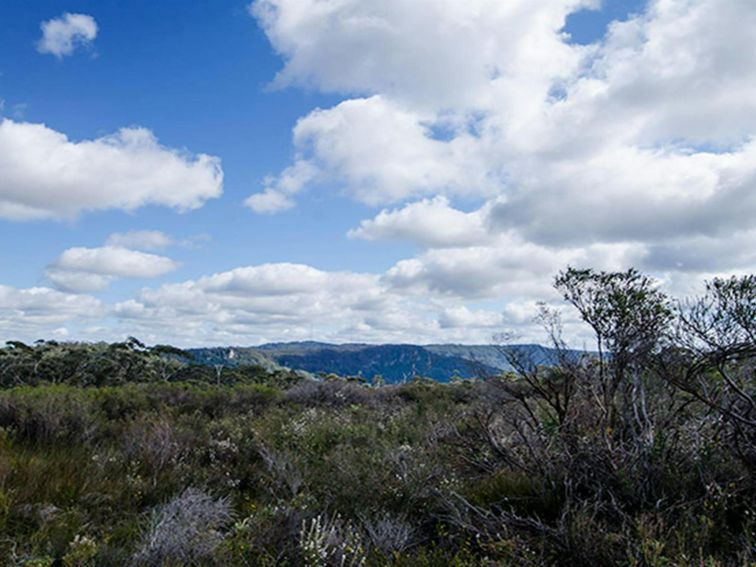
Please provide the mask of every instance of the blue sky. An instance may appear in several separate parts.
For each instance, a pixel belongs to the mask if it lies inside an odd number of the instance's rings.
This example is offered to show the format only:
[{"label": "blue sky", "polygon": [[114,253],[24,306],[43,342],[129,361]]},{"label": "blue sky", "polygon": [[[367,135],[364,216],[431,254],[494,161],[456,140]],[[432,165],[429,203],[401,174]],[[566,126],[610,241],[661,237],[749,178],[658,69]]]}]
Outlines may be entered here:
[{"label": "blue sky", "polygon": [[[66,3],[65,11],[92,14],[101,29],[93,45],[61,60],[37,52],[34,45],[40,36],[39,22],[61,15],[60,2],[12,2],[4,6],[0,67],[5,114],[13,116],[16,105],[22,105],[22,120],[44,123],[74,139],[89,139],[112,133],[121,127],[135,125],[149,127],[164,145],[221,157],[224,174],[224,195],[190,214],[176,214],[158,207],[148,207],[131,214],[117,211],[86,215],[64,222],[3,223],[11,238],[3,240],[2,255],[16,266],[9,285],[34,284],[45,267],[64,247],[100,245],[111,232],[158,228],[183,239],[205,233],[212,239],[191,252],[192,262],[185,265],[183,275],[189,277],[246,263],[260,263],[280,260],[324,262],[326,268],[339,268],[339,261],[324,244],[341,238],[350,226],[347,217],[357,216],[346,201],[321,205],[315,200],[311,209],[294,211],[285,217],[254,217],[239,204],[266,176],[284,168],[291,154],[291,129],[298,117],[318,106],[334,104],[339,98],[296,89],[271,91],[267,86],[281,64],[242,2],[191,3],[179,2],[97,2]],[[16,242],[30,242],[30,247],[19,251]],[[350,253],[357,263],[362,254]]]},{"label": "blue sky", "polygon": [[[671,291],[683,293],[710,275],[751,270],[755,259],[746,251],[754,236],[746,212],[729,204],[751,194],[753,114],[753,60],[741,53],[753,29],[753,11],[743,4],[719,9],[713,0],[604,1],[556,0],[540,7],[517,0],[507,7],[491,0],[387,3],[279,0],[198,2],[34,1],[10,0],[0,7],[0,97],[6,132],[0,135],[0,254],[5,267],[0,278],[1,338],[109,339],[133,334],[155,341],[196,344],[313,338],[338,341],[485,341],[493,332],[512,328],[524,338],[537,338],[532,323],[536,300],[554,301],[550,278],[569,263],[615,270],[635,265],[654,273]],[[114,136],[122,127],[145,134],[136,145]],[[44,43],[44,22],[54,22]]]}]

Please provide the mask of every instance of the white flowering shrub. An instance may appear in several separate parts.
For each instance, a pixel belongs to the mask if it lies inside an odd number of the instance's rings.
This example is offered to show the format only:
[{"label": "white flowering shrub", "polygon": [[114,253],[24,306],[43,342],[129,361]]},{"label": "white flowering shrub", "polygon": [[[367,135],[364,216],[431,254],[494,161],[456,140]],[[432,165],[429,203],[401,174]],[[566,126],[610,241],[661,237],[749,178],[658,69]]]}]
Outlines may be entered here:
[{"label": "white flowering shrub", "polygon": [[343,521],[339,515],[329,519],[326,515],[320,514],[312,519],[303,521],[300,532],[300,545],[305,564],[309,567],[356,567],[365,565],[366,559],[366,553],[361,534],[354,527],[350,522]]}]

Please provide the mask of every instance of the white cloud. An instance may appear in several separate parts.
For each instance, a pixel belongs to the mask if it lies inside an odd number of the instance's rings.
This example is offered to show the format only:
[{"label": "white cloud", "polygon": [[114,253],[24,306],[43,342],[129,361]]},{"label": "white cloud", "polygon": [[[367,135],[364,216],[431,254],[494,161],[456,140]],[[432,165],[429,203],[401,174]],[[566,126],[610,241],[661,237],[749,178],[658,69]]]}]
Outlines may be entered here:
[{"label": "white cloud", "polygon": [[371,240],[404,240],[414,242],[426,247],[438,248],[471,246],[489,241],[492,237],[483,224],[484,216],[482,211],[467,213],[452,208],[446,197],[438,197],[431,199],[425,199],[408,205],[400,209],[381,211],[374,219],[361,221],[360,227],[347,233],[350,237]]},{"label": "white cloud", "polygon": [[756,28],[756,13],[749,1],[721,2],[714,0],[655,0],[650,2],[647,12],[627,22],[614,24],[591,74],[584,81],[601,80],[608,91],[599,104],[592,102],[599,112],[625,111],[614,119],[635,124],[626,132],[644,146],[676,140],[687,144],[736,145],[753,136],[756,125],[754,91],[756,84],[756,53],[751,49],[753,33]]},{"label": "white cloud", "polygon": [[316,110],[299,120],[294,130],[294,142],[299,154],[297,162],[278,177],[266,180],[264,193],[252,195],[247,202],[248,206],[274,204],[265,212],[274,212],[292,207],[291,197],[309,183],[331,181],[342,187],[347,194],[362,202],[372,205],[396,202],[412,197],[439,193],[493,195],[498,178],[498,172],[487,169],[476,137],[472,133],[459,131],[452,141],[446,142],[432,138],[433,127],[455,127],[429,115],[430,122],[380,95],[369,98],[348,100],[330,109]]},{"label": "white cloud", "polygon": [[277,177],[269,177],[265,179],[263,192],[251,195],[245,201],[245,205],[257,213],[276,213],[294,207],[295,203],[290,197],[298,193],[317,178],[318,170],[312,163],[306,160],[297,160],[293,165],[287,168]]},{"label": "white cloud", "polygon": [[502,314],[484,310],[472,310],[464,306],[448,307],[442,311],[439,317],[439,323],[442,328],[461,328],[466,329],[478,327],[488,327],[501,330],[505,322]]},{"label": "white cloud", "polygon": [[[566,45],[561,31],[568,14],[582,7],[596,7],[595,0],[557,0],[547,3],[518,0],[503,2],[496,0],[420,0],[416,2],[389,1],[378,4],[347,0],[332,1],[256,0],[250,8],[286,63],[275,81],[281,85],[302,84],[330,91],[361,94],[366,97],[347,100],[330,109],[314,111],[299,121],[293,133],[299,160],[306,159],[321,170],[321,179],[333,180],[353,197],[375,206],[433,194],[493,196],[507,181],[507,169],[493,140],[483,136],[496,119],[507,119],[509,128],[543,112],[541,105],[556,81],[565,81],[580,68],[582,58],[593,49]],[[507,134],[497,127],[498,135]]]},{"label": "white cloud", "polygon": [[245,200],[245,205],[255,212],[261,214],[271,214],[280,212],[294,207],[296,203],[284,194],[273,189],[267,189],[262,192],[251,195]]},{"label": "white cloud", "polygon": [[37,287],[22,289],[0,285],[0,336],[8,340],[35,340],[41,338],[47,338],[64,324],[80,321],[93,320],[105,314],[105,307],[94,297],[64,293],[44,287]]},{"label": "white cloud", "polygon": [[[0,285],[0,332],[9,338],[47,337],[64,324],[72,339],[108,339],[134,335],[150,342],[168,342],[184,346],[222,344],[254,344],[270,341],[313,339],[340,342],[474,343],[489,342],[499,330],[514,331],[519,341],[543,342],[544,332],[533,322],[539,299],[558,306],[559,298],[550,285],[556,266],[566,259],[530,248],[508,259],[505,247],[496,255],[492,249],[457,249],[448,255],[427,254],[420,257],[415,274],[400,265],[386,274],[324,271],[304,264],[268,264],[241,267],[183,282],[142,289],[133,297],[107,306],[87,295],[76,295],[44,288],[18,290]],[[113,272],[106,263],[89,259],[97,255],[76,253],[69,263],[75,269],[90,267],[92,272],[71,272],[85,276]],[[585,262],[609,269],[630,251],[598,249]],[[590,336],[571,311],[567,311],[565,321],[569,341],[578,347]],[[663,281],[666,290],[691,291],[683,285],[673,274]],[[527,263],[527,254],[538,257],[534,264]],[[571,260],[580,260],[580,250],[574,251]],[[458,274],[468,275],[461,282]]]},{"label": "white cloud", "polygon": [[89,292],[104,289],[116,278],[152,278],[164,275],[179,268],[178,262],[166,257],[114,246],[107,246],[98,248],[88,248],[78,247],[65,250],[46,272],[47,277],[59,288],[66,291],[81,292]]},{"label": "white cloud", "polygon": [[[532,321],[538,310],[536,299],[558,300],[555,293],[540,295],[538,290],[528,289],[526,281],[503,283],[508,300],[480,303],[473,307],[465,303],[467,297],[428,288],[413,294],[384,275],[349,272],[329,272],[306,265],[283,263],[241,267],[191,280],[142,289],[135,298],[114,304],[110,310],[122,332],[161,342],[168,338],[175,344],[188,345],[213,344],[256,344],[261,342],[312,339],[338,342],[471,343],[488,343],[499,330],[515,330],[520,340],[544,341],[543,331]],[[582,341],[587,333],[572,316],[565,318],[573,340]]]},{"label": "white cloud", "polygon": [[544,164],[541,168],[530,171],[530,178],[515,191],[507,201],[492,207],[491,221],[506,229],[516,228],[530,239],[551,244],[627,240],[654,241],[682,236],[711,235],[750,227],[756,208],[756,143],[752,142],[730,153],[697,152],[691,153],[624,147],[605,148],[578,159]]},{"label": "white cloud", "polygon": [[[305,337],[314,321],[323,336],[342,332],[344,328],[372,313],[386,308],[391,301],[380,284],[377,276],[344,272],[325,272],[302,264],[265,264],[243,267],[178,284],[167,284],[155,289],[146,289],[134,300],[115,305],[115,314],[132,324],[140,323],[172,325],[171,321],[182,321],[180,327],[190,333],[213,334],[234,333],[251,338],[293,337],[300,338]],[[200,335],[195,340],[204,340]]]},{"label": "white cloud", "polygon": [[553,275],[570,265],[609,270],[620,270],[637,264],[643,258],[644,249],[635,245],[617,244],[598,244],[587,247],[554,248],[525,241],[515,233],[506,233],[487,245],[429,250],[414,258],[400,261],[387,271],[384,277],[394,288],[421,295],[430,293],[458,299],[470,300],[484,298],[491,299],[496,298],[542,300],[552,300],[557,296],[552,288]]},{"label": "white cloud", "polygon": [[[368,205],[402,204],[361,223],[349,236],[372,240],[408,240],[429,250],[399,262],[384,275],[387,282],[410,293],[435,293],[466,298],[487,297],[530,290],[535,295],[548,292],[552,275],[569,263],[619,270],[635,264],[673,282],[681,271],[691,278],[756,268],[756,259],[750,252],[756,207],[756,51],[750,48],[756,29],[756,13],[748,2],[720,2],[716,0],[650,0],[639,13],[609,26],[605,37],[589,46],[570,45],[562,29],[567,15],[585,7],[598,7],[598,2],[560,1],[547,2],[479,0],[364,3],[356,0],[257,0],[250,8],[284,62],[275,85],[303,85],[350,96],[331,108],[315,110],[301,119],[292,132],[297,162],[305,160],[317,168],[322,191],[332,187]],[[467,213],[455,208],[454,202],[472,202],[487,200],[479,210]]]},{"label": "white cloud", "polygon": [[400,261],[388,271],[385,277],[395,288],[418,294],[435,293],[454,298],[472,299],[524,295],[551,296],[549,277],[569,262],[570,255],[556,253],[530,245],[519,243],[517,247],[511,248],[507,246],[493,247],[483,246],[477,247],[431,250],[415,258]]},{"label": "white cloud", "polygon": [[73,316],[88,314],[95,316],[101,311],[101,303],[93,297],[68,294],[43,287],[36,287],[25,289],[19,289],[4,285],[0,285],[0,311],[5,316],[0,318],[23,316],[34,321],[61,322]]},{"label": "white cloud", "polygon": [[79,293],[89,293],[104,290],[113,282],[115,278],[111,276],[78,271],[72,271],[57,269],[53,267],[47,269],[45,274],[47,278],[57,289],[68,292]]},{"label": "white cloud", "polygon": [[139,250],[157,250],[165,248],[175,244],[174,238],[160,231],[154,230],[139,230],[122,233],[114,233],[109,236],[106,242],[106,246],[112,247],[131,248]]},{"label": "white cloud", "polygon": [[[302,85],[346,97],[332,108],[316,109],[301,118],[293,130],[293,161],[245,202],[253,211],[272,213],[291,208],[305,190],[334,191],[379,209],[349,234],[367,240],[409,240],[425,249],[381,274],[330,272],[299,264],[249,266],[145,290],[109,308],[119,330],[182,344],[242,343],[307,338],[344,341],[485,342],[497,328],[515,327],[524,341],[542,338],[531,322],[538,300],[559,301],[551,285],[554,274],[568,265],[613,270],[636,266],[656,274],[673,294],[694,291],[704,277],[756,270],[753,220],[756,216],[756,52],[751,47],[756,30],[756,13],[748,1],[650,0],[640,14],[610,25],[606,36],[589,47],[570,45],[562,29],[566,15],[597,1],[437,0],[366,2],[355,0],[256,0],[251,8],[284,63],[275,85]],[[3,145],[9,135],[0,126],[0,216],[65,218],[84,210],[137,207],[148,202],[189,209],[220,193],[220,168],[212,158],[191,158],[151,143],[151,149],[175,164],[179,175],[150,178],[160,167],[143,168],[126,141],[71,143],[45,127],[11,123],[16,147],[32,153],[39,146],[86,156],[73,160],[78,176],[68,183],[70,171],[34,154],[14,178]],[[123,179],[135,171],[166,190],[156,197],[106,181],[106,191],[86,190],[102,180]],[[114,176],[88,170],[103,146],[127,164]],[[95,289],[110,273],[68,270],[73,287]],[[570,337],[581,336],[574,319],[568,319]]]},{"label": "white cloud", "polygon": [[[686,167],[717,174],[717,156],[688,148],[733,145],[733,153],[754,134],[756,75],[753,51],[748,48],[756,23],[756,15],[744,3],[732,2],[725,7],[713,0],[655,0],[644,13],[626,22],[613,24],[605,41],[589,47],[568,45],[561,29],[568,14],[597,2],[559,1],[544,3],[517,1],[503,3],[492,0],[365,3],[354,0],[329,1],[257,0],[251,9],[286,62],[278,82],[314,85],[323,90],[374,95],[367,99],[350,99],[330,109],[317,111],[299,121],[294,133],[295,144],[363,201],[376,204],[399,200],[413,195],[439,193],[456,186],[468,194],[481,192],[479,180],[498,181],[498,192],[568,194],[558,183],[569,175],[582,175],[573,185],[580,187],[591,181],[587,194],[611,192],[637,200],[636,180],[627,171],[654,172],[639,181],[676,199],[688,180]],[[452,124],[442,140],[427,125]],[[751,155],[742,155],[742,162],[752,163]],[[463,168],[471,155],[475,164]],[[629,177],[620,189],[613,185]]]},{"label": "white cloud", "polygon": [[[323,178],[333,178],[357,199],[376,206],[422,195],[477,195],[506,194],[512,197],[508,222],[543,240],[581,237],[589,243],[616,231],[612,238],[644,235],[650,223],[674,232],[686,214],[688,226],[697,226],[702,215],[727,195],[738,201],[751,191],[748,181],[754,162],[751,138],[756,130],[756,66],[750,43],[756,24],[755,13],[736,1],[724,7],[712,0],[661,0],[652,2],[646,12],[626,22],[613,24],[605,41],[590,47],[567,45],[560,29],[567,14],[589,3],[569,2],[433,2],[369,4],[346,0],[338,2],[293,2],[289,0],[260,0],[252,8],[286,63],[278,81],[312,84],[322,89],[373,95],[345,101],[330,109],[318,110],[301,119],[293,133],[298,153],[319,166]],[[419,81],[417,71],[438,73],[435,81]],[[457,60],[460,44],[477,52]],[[573,213],[581,215],[580,222],[570,223]],[[373,31],[367,35],[357,33],[366,27]],[[431,84],[435,97],[423,90]]]},{"label": "white cloud", "polygon": [[286,65],[276,78],[276,84],[313,86],[324,91],[366,95],[382,94],[419,106],[447,107],[478,106],[490,103],[490,82],[524,74],[536,81],[541,76],[567,76],[578,61],[574,51],[562,43],[560,31],[569,12],[598,4],[595,0],[553,0],[549,2],[484,0],[431,0],[367,2],[355,0],[256,0],[250,7],[277,52],[283,56]]},{"label": "white cloud", "polygon": [[[0,285],[0,336],[24,340],[60,336],[75,340],[115,340],[132,334],[148,342],[168,342],[182,346],[224,344],[255,344],[268,341],[314,339],[341,342],[395,342],[418,343],[456,342],[488,342],[497,330],[517,328],[521,337],[540,341],[542,334],[530,323],[535,310],[533,301],[512,295],[508,304],[494,303],[471,308],[460,302],[460,297],[429,290],[410,295],[382,275],[350,272],[329,272],[306,265],[284,263],[241,267],[179,283],[167,283],[154,288],[144,288],[131,298],[107,305],[88,295],[67,293],[46,288],[18,289]],[[75,276],[96,276],[97,270],[106,274],[114,272],[105,262],[92,260],[98,254],[69,254],[68,264],[74,269],[91,268],[91,272],[71,272]]]},{"label": "white cloud", "polygon": [[61,16],[41,23],[42,37],[37,44],[37,48],[40,53],[48,53],[60,58],[72,54],[77,46],[88,46],[96,37],[98,32],[98,25],[91,15],[66,13]]},{"label": "white cloud", "polygon": [[133,299],[113,305],[113,314],[121,321],[119,325],[141,335],[171,336],[174,341],[184,344],[214,344],[222,343],[247,344],[275,340],[298,340],[315,338],[319,340],[382,342],[488,341],[497,321],[503,320],[501,313],[484,309],[475,310],[468,318],[470,324],[464,328],[449,323],[456,314],[457,320],[466,314],[455,300],[429,294],[424,297],[405,294],[379,275],[349,272],[328,272],[305,265],[284,263],[242,267],[177,284],[166,284],[154,289],[144,289]]},{"label": "white cloud", "polygon": [[0,218],[15,220],[72,218],[84,211],[112,209],[132,210],[148,204],[162,205],[184,211],[201,207],[206,200],[221,196],[223,176],[219,159],[205,154],[193,155],[161,146],[150,131],[142,128],[125,128],[112,135],[92,140],[72,142],[63,134],[41,124],[21,123],[4,118],[0,124]]},{"label": "white cloud", "polygon": [[712,274],[727,272],[742,272],[755,269],[756,264],[756,230],[737,231],[727,236],[684,238],[648,245],[642,264],[645,269],[663,272],[677,271],[684,277],[690,277],[689,274]]},{"label": "white cloud", "polygon": [[748,227],[756,207],[753,190],[756,180],[756,119],[756,60],[748,45],[756,29],[756,14],[742,2],[722,3],[710,0],[662,0],[651,2],[646,13],[623,23],[615,23],[586,70],[566,84],[563,99],[543,106],[542,117],[518,129],[502,146],[502,155],[508,155],[512,187],[510,203],[499,208],[500,221],[507,227],[517,226],[531,238],[554,242],[634,239],[656,241],[660,239],[719,234]]},{"label": "white cloud", "polygon": [[196,234],[183,239],[177,239],[170,235],[158,230],[134,230],[121,233],[113,233],[106,240],[105,245],[109,246],[142,250],[153,251],[176,246],[192,249],[200,247],[205,243],[212,239],[210,235],[205,233]]}]

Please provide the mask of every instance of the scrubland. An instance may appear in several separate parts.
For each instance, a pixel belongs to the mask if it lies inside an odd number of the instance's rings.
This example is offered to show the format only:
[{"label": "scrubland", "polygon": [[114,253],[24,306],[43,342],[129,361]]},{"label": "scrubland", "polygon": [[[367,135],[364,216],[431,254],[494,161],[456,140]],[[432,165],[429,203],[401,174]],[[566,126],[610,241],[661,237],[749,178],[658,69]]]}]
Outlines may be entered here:
[{"label": "scrubland", "polygon": [[0,353],[0,554],[6,565],[292,565],[439,566],[512,565],[746,566],[754,563],[756,495],[756,277],[711,281],[704,296],[680,302],[661,294],[650,279],[634,271],[615,273],[569,270],[557,276],[556,286],[596,334],[598,350],[578,357],[566,349],[557,313],[544,307],[540,318],[552,346],[565,353],[559,364],[540,368],[524,360],[512,360],[516,372],[442,384],[419,377],[405,384],[370,384],[344,377],[303,378],[294,373],[257,368],[219,369],[192,366],[168,346],[148,348],[137,341],[108,345],[10,343]]}]

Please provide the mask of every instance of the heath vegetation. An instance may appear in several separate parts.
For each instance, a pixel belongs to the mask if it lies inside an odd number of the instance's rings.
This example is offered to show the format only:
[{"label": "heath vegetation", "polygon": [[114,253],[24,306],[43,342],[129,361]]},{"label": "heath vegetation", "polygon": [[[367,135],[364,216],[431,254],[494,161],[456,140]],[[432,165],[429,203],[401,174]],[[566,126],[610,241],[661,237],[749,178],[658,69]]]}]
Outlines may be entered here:
[{"label": "heath vegetation", "polygon": [[553,347],[564,354],[556,365],[538,366],[513,356],[514,373],[442,384],[419,377],[405,384],[375,384],[334,376],[317,379],[250,366],[221,369],[193,364],[185,352],[167,346],[147,347],[135,339],[116,344],[10,343],[0,351],[0,556],[7,565],[52,565],[433,566],[514,565],[752,566],[756,547],[756,276],[712,280],[701,297],[677,301],[662,294],[651,279],[635,271],[609,273],[570,269],[557,276],[555,286],[595,333],[597,350],[579,357],[565,347],[558,313],[543,307],[540,317]]}]

